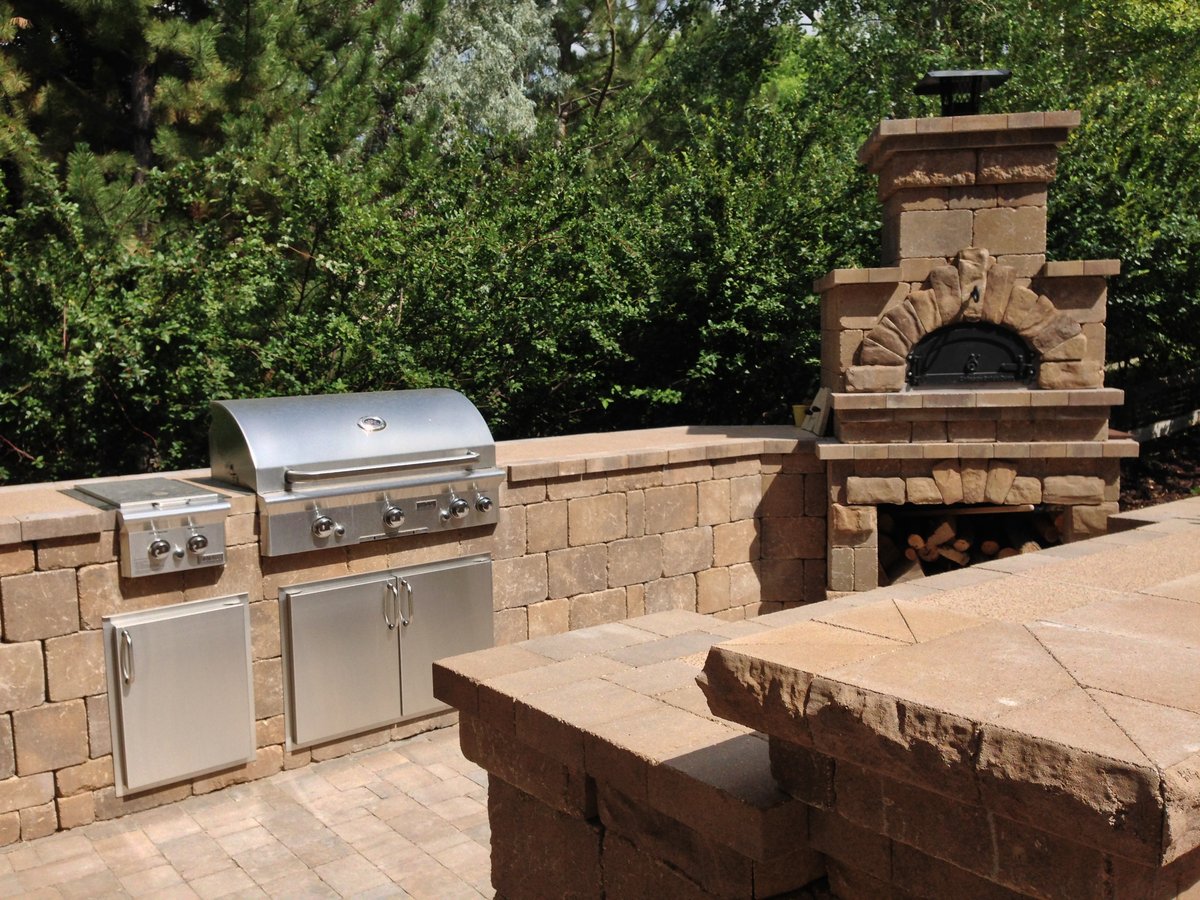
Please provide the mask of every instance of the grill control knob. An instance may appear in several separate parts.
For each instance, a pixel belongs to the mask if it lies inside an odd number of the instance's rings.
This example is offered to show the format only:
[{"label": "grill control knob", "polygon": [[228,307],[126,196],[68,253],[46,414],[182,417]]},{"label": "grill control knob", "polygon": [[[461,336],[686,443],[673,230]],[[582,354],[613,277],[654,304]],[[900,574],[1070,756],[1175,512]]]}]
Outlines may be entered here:
[{"label": "grill control knob", "polygon": [[335,523],[330,517],[322,515],[318,517],[313,521],[312,528],[313,535],[318,538],[325,538],[330,536],[335,530]]},{"label": "grill control knob", "polygon": [[466,500],[459,498],[455,498],[449,505],[449,515],[454,518],[459,519],[466,517],[470,511],[470,507]]},{"label": "grill control knob", "polygon": [[476,500],[475,507],[480,513],[487,513],[492,509],[494,504],[491,498],[481,494]]},{"label": "grill control knob", "polygon": [[195,554],[199,554],[209,546],[209,540],[204,534],[195,534],[188,539],[187,544],[187,549]]},{"label": "grill control knob", "polygon": [[389,506],[385,511],[383,515],[383,523],[386,528],[398,528],[405,522],[405,513],[400,507],[394,506]]},{"label": "grill control knob", "polygon": [[151,542],[148,547],[149,556],[153,559],[160,559],[166,556],[171,552],[172,548],[171,544],[166,540],[159,538]]}]

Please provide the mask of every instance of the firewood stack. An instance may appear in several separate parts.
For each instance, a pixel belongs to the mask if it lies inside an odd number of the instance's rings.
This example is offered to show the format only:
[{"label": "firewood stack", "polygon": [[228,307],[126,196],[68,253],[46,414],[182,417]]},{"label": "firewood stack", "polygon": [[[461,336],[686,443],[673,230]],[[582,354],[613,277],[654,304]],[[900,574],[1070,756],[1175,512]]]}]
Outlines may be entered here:
[{"label": "firewood stack", "polygon": [[1061,515],[1056,517],[1044,512],[1014,513],[985,508],[970,508],[937,515],[894,515],[881,510],[879,516],[879,544],[880,584],[894,584],[983,562],[1033,552],[1058,544],[1061,540]]}]

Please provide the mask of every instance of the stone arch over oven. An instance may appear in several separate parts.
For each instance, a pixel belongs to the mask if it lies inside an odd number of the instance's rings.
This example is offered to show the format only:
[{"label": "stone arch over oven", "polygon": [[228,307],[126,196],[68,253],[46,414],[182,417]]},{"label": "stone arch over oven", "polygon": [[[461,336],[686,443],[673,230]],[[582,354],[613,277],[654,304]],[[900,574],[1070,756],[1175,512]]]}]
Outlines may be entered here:
[{"label": "stone arch over oven", "polygon": [[[909,292],[906,298],[883,315],[879,322],[865,335],[858,353],[859,365],[905,368],[910,351],[928,334],[962,323],[988,323],[1016,332],[1036,351],[1042,362],[1073,363],[1087,358],[1087,338],[1076,320],[1058,309],[1051,299],[1017,283],[1015,269],[999,263],[985,248],[967,248],[959,253],[954,265],[935,267],[922,286]],[[1052,381],[1064,367],[1049,367],[1050,379],[1039,373],[1039,387],[1083,386]],[[891,382],[904,384],[903,376]]]}]

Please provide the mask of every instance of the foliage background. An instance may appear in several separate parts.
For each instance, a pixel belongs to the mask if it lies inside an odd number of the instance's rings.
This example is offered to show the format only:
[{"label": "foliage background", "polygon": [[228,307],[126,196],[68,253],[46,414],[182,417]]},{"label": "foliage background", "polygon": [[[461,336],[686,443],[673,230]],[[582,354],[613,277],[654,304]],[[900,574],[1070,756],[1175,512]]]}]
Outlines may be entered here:
[{"label": "foliage background", "polygon": [[1122,258],[1124,271],[1110,286],[1109,379],[1200,364],[1200,11],[1188,0],[992,0],[833,0],[824,4],[768,0],[9,0],[0,3],[0,479],[30,481],[205,465],[210,399],[451,385],[473,398],[500,438],[649,425],[787,421],[787,405],[809,396],[817,376],[817,309],[810,282],[832,267],[877,263],[879,215],[871,180],[854,165],[854,153],[880,117],[932,114],[934,101],[910,94],[928,68],[1011,67],[1012,82],[984,98],[988,110],[1081,109],[1084,123],[1066,146],[1051,195],[1050,252],[1053,259]]}]

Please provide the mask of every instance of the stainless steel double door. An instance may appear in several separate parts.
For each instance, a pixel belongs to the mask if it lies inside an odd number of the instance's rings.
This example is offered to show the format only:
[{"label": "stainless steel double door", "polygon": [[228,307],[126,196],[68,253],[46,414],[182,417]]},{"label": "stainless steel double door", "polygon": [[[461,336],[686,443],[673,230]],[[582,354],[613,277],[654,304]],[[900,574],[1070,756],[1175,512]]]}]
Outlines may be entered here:
[{"label": "stainless steel double door", "polygon": [[285,588],[280,594],[289,749],[357,733],[445,708],[433,697],[432,664],[435,659],[492,646],[492,563],[489,556],[481,556]]}]

